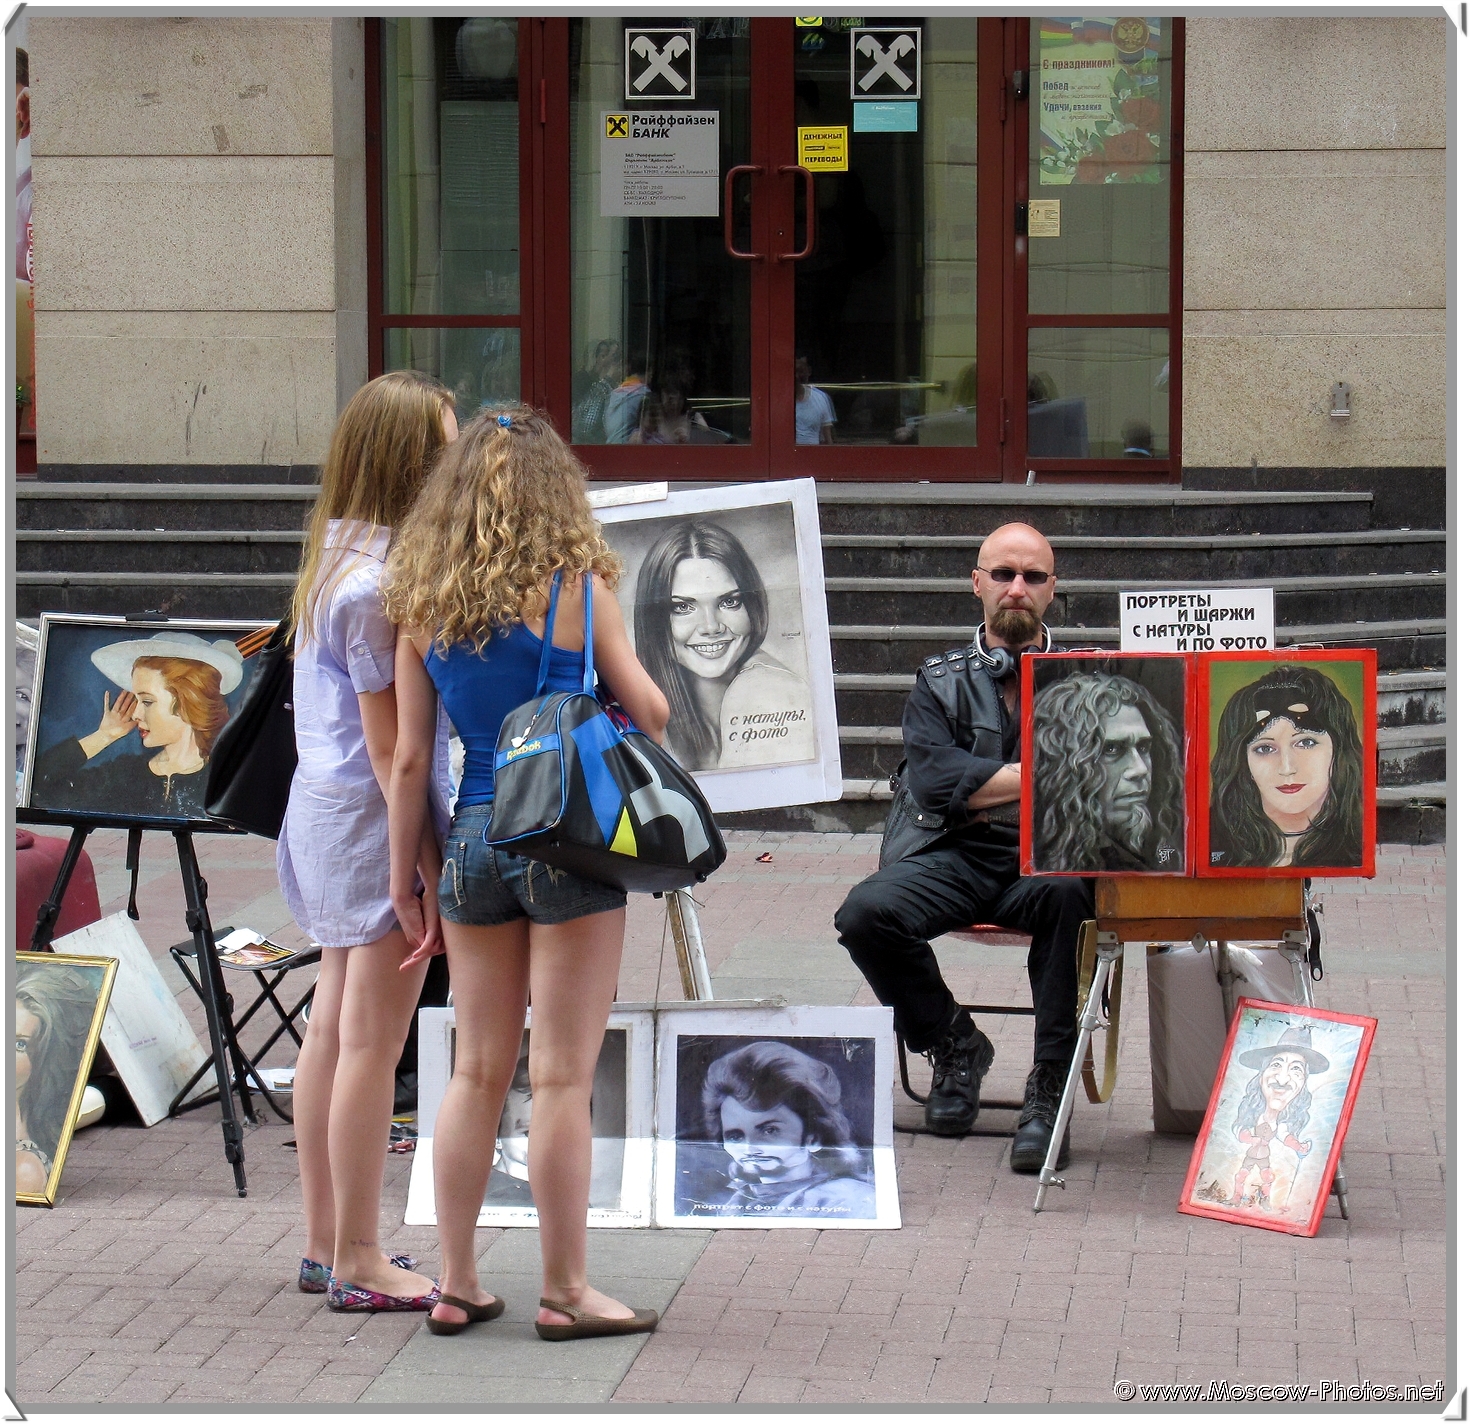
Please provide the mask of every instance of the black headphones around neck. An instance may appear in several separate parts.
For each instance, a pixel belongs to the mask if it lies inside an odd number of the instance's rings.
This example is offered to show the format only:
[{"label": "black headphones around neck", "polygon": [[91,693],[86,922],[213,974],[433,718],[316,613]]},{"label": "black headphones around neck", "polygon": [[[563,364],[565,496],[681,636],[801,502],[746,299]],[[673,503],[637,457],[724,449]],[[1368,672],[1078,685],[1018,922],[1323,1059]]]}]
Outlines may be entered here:
[{"label": "black headphones around neck", "polygon": [[[977,628],[974,638],[974,647],[985,671],[992,679],[999,681],[1019,671],[1019,657],[1004,645],[991,650],[984,641],[984,623]],[[1043,645],[1040,649],[1029,647],[1023,648],[1020,656],[1035,652],[1050,652],[1052,648],[1052,637],[1049,627],[1042,623]]]}]

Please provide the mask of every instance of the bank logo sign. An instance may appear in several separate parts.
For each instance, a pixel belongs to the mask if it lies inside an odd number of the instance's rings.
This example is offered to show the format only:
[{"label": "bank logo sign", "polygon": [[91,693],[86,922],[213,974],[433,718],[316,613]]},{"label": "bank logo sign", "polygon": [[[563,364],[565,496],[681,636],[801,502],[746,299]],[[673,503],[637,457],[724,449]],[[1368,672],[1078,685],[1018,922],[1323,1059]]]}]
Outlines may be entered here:
[{"label": "bank logo sign", "polygon": [[863,27],[850,31],[850,96],[852,100],[902,98],[914,100],[920,98],[922,26],[908,27]]},{"label": "bank logo sign", "polygon": [[625,31],[625,101],[630,102],[644,100],[694,99],[695,95],[695,28],[691,27],[630,28]]}]

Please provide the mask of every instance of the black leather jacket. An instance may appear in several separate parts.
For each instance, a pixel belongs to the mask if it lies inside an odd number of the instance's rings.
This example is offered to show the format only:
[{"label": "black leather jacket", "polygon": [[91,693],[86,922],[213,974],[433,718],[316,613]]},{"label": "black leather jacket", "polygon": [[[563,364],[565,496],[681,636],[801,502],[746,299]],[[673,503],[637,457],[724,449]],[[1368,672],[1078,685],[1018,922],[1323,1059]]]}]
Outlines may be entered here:
[{"label": "black leather jacket", "polygon": [[[895,793],[885,827],[879,865],[886,865],[926,849],[951,831],[976,823],[976,815],[966,807],[967,799],[1003,766],[1017,759],[1017,726],[1005,706],[998,683],[988,674],[973,644],[925,659],[904,712],[905,759],[889,782]],[[990,824],[1018,824],[1017,806],[998,807],[987,816]]]}]

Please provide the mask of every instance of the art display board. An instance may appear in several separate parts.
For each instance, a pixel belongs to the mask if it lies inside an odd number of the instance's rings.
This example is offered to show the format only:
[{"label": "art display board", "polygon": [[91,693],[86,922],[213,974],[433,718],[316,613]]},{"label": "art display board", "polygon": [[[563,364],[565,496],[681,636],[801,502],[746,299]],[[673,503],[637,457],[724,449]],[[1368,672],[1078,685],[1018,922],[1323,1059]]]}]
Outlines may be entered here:
[{"label": "art display board", "polygon": [[1287,649],[1240,652],[1138,653],[1100,652],[1033,653],[1021,661],[1021,874],[1181,875],[1234,877],[1373,876],[1376,832],[1376,651]]},{"label": "art display board", "polygon": [[[893,1032],[891,1010],[884,1008],[783,1007],[728,1002],[614,1006],[593,1087],[593,1168],[588,1227],[643,1226],[894,1228],[901,1226],[892,1141]],[[452,1070],[455,1010],[419,1010],[419,1134],[404,1220],[409,1225],[434,1225],[433,1144],[439,1111]],[[537,1220],[525,1168],[531,1096],[524,1046],[503,1112],[479,1226],[534,1226]]]},{"label": "art display board", "polygon": [[839,800],[842,792],[841,762],[815,483],[809,479],[672,492],[663,501],[597,510],[605,536],[625,562],[617,594],[640,661],[667,696],[672,710],[665,744],[696,779],[714,812],[729,812]]},{"label": "art display board", "polygon": [[1373,876],[1376,835],[1376,651],[1283,649],[1272,652],[1198,654],[1194,783],[1197,874],[1224,876]]},{"label": "art display board", "polygon": [[[615,1008],[609,1019],[594,1079],[592,1105],[593,1129],[592,1174],[588,1227],[634,1227],[650,1225],[653,1136],[653,1025],[650,1011]],[[528,1072],[529,1012],[526,1033],[500,1122],[491,1173],[477,1223],[481,1227],[535,1226],[538,1220],[528,1181],[528,1131],[533,1102]],[[419,1088],[418,1135],[404,1220],[409,1225],[436,1225],[433,1183],[433,1135],[439,1108],[453,1070],[456,1037],[454,1008],[419,1010]]]},{"label": "art display board", "polygon": [[893,1031],[891,1009],[863,1007],[733,1008],[712,1003],[660,1009],[657,1028],[657,1131],[655,1219],[659,1225],[717,1228],[898,1229],[901,1225],[892,1140]]},{"label": "art display board", "polygon": [[[146,1128],[166,1118],[174,1098],[208,1057],[136,926],[125,912],[119,912],[56,940],[52,945],[57,954],[112,958],[118,966],[102,1029],[102,1043]],[[206,1081],[196,1090],[201,1097],[212,1089]]]},{"label": "art display board", "polygon": [[1021,659],[1021,868],[1023,874],[1115,875],[1186,875],[1190,869],[1188,754],[1192,724],[1192,678],[1189,658],[1180,654],[1035,653]]},{"label": "art display board", "polygon": [[53,1206],[99,1039],[118,966],[115,958],[23,952],[15,954],[16,1118],[16,1202]]},{"label": "art display board", "polygon": [[1230,1027],[1203,1125],[1196,1141],[1178,1211],[1301,1236],[1314,1236],[1319,1228],[1376,1029],[1376,1019],[1243,998]]},{"label": "art display board", "polygon": [[203,800],[210,748],[242,699],[270,627],[247,621],[144,620],[49,613],[41,616],[34,699],[20,804],[25,808],[116,822],[167,823],[220,830],[204,813]]}]

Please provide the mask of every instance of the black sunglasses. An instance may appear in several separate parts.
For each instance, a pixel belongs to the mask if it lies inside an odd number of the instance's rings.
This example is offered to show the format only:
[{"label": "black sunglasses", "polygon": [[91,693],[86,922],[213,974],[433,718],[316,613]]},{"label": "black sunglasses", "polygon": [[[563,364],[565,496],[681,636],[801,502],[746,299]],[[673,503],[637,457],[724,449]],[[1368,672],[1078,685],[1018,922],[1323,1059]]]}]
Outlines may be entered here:
[{"label": "black sunglasses", "polygon": [[1055,574],[1038,570],[1028,570],[1022,571],[1003,566],[990,569],[985,569],[977,566],[977,571],[988,574],[993,582],[1007,584],[1011,582],[1019,575],[1028,586],[1039,586],[1054,578]]}]

